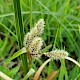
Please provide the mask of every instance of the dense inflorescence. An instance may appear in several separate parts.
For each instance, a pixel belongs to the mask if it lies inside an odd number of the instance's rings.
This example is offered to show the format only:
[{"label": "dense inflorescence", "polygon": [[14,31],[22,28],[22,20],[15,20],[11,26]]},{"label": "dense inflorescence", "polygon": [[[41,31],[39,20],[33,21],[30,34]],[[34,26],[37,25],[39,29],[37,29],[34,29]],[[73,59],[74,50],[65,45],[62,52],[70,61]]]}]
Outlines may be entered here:
[{"label": "dense inflorescence", "polygon": [[[26,51],[34,57],[39,57],[43,54],[40,54],[40,51],[43,44],[43,41],[41,37],[40,36],[42,33],[44,29],[44,23],[45,25],[44,19],[40,19],[35,25],[35,27],[34,27],[30,30],[31,31],[27,33],[24,38],[24,42],[23,43],[26,48]],[[45,53],[42,53],[46,56],[57,60],[58,59],[65,58],[65,56],[68,56],[68,52],[67,52],[63,50],[56,49],[56,50]]]},{"label": "dense inflorescence", "polygon": [[58,59],[64,58],[68,56],[68,52],[64,50],[62,50],[56,49],[56,50],[45,53],[44,52],[45,56],[52,58],[53,59],[59,60]]},{"label": "dense inflorescence", "polygon": [[34,27],[30,30],[31,31],[27,33],[24,38],[24,42],[23,43],[26,48],[27,52],[29,53],[33,56],[38,56],[39,58],[39,54],[38,54],[40,50],[43,43],[43,41],[41,37],[40,36],[42,33],[44,29],[44,23],[45,25],[44,19],[40,19],[35,25],[35,27]]}]

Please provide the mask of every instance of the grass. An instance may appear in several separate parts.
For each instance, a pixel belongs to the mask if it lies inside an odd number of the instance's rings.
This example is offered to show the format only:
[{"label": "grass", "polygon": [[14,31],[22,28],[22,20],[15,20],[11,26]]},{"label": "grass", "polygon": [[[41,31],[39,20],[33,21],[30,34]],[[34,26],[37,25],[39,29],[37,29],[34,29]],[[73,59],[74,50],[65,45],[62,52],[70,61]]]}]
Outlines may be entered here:
[{"label": "grass", "polygon": [[[47,59],[47,57],[43,56],[39,59],[32,58],[32,68],[30,69],[27,67],[29,66],[27,57],[26,53],[23,54],[19,52],[23,46],[23,40],[24,36],[34,25],[40,18],[43,18],[45,21],[45,25],[43,34],[41,36],[44,41],[43,44],[44,44],[42,47],[42,52],[47,52],[55,49],[56,48],[60,49],[64,49],[69,52],[69,56],[78,61],[79,63],[80,61],[80,36],[80,8],[76,8],[80,5],[80,1],[78,0],[73,1],[71,0],[47,0],[49,1],[43,0],[34,0],[36,1],[31,0],[25,1],[27,0],[0,0],[0,71],[4,73],[8,76],[16,80],[25,80],[29,78],[31,80],[31,79],[34,75],[34,74],[39,68]],[[59,71],[55,76],[53,80],[64,80],[65,77],[65,80],[79,80],[80,78],[80,68],[76,65],[75,65],[71,62],[67,60],[61,60],[59,61],[51,60],[45,67],[42,71],[41,75],[42,79],[43,80],[47,79],[47,78],[51,73],[54,70],[59,70]],[[10,60],[8,65],[4,66],[4,62],[6,65],[6,60],[10,59],[8,60]],[[30,70],[33,70],[33,74],[29,73],[32,71]],[[4,80],[1,78],[0,76],[0,80]],[[16,55],[12,57],[15,53]],[[25,52],[24,50],[23,52]],[[21,57],[18,57],[19,56]]]},{"label": "grass", "polygon": [[[15,1],[17,0],[13,0],[14,4],[15,17],[16,25],[16,34],[18,38],[18,42],[19,48],[20,50],[23,46],[24,32],[24,28],[22,20],[21,11],[20,4],[20,0]],[[22,61],[23,67],[23,71],[24,69],[25,75],[28,71],[28,64],[26,54],[23,54],[20,56]]]}]

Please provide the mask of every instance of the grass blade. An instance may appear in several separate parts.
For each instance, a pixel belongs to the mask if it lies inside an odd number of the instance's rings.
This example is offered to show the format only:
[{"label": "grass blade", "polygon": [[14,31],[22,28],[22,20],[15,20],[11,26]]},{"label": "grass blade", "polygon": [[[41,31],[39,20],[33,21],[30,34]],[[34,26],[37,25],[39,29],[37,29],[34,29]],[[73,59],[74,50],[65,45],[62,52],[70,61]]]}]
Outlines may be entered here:
[{"label": "grass blade", "polygon": [[31,68],[29,71],[22,80],[27,80],[31,75],[35,73],[35,70]]},{"label": "grass blade", "polygon": [[[18,43],[20,50],[23,46],[23,42],[24,34],[24,29],[22,20],[21,11],[20,4],[20,0],[13,0],[14,6],[15,15],[16,25],[16,31],[18,39]],[[22,61],[23,67],[24,72],[27,73],[28,69],[27,57],[26,54],[23,54],[20,56]]]},{"label": "grass blade", "polygon": [[13,54],[13,56],[8,59],[4,64],[5,66],[12,60],[16,58],[27,51],[26,50],[24,47],[18,51],[17,52]]},{"label": "grass blade", "polygon": [[30,0],[30,30],[32,27],[32,0]]}]

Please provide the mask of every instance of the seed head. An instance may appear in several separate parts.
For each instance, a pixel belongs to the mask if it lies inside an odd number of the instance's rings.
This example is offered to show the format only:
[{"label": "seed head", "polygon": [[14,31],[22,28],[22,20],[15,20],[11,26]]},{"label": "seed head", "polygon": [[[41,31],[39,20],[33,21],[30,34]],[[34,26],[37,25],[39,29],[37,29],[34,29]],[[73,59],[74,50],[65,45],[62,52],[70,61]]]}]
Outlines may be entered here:
[{"label": "seed head", "polygon": [[27,48],[29,45],[31,41],[30,35],[29,31],[25,36],[24,38],[23,45]]},{"label": "seed head", "polygon": [[30,44],[28,48],[28,52],[31,54],[38,54],[38,53],[42,46],[43,40],[42,42],[42,38],[38,37],[35,37]]},{"label": "seed head", "polygon": [[44,19],[38,19],[40,20],[36,23],[35,27],[37,28],[39,34],[41,34],[43,32],[44,28],[44,23],[45,25]]},{"label": "seed head", "polygon": [[64,58],[68,56],[68,52],[63,50],[60,50],[56,49],[56,50],[49,52],[46,53],[45,56],[58,60],[59,59]]},{"label": "seed head", "polygon": [[43,32],[44,28],[44,19],[40,19],[36,24],[34,28],[30,29],[32,30],[26,34],[24,38],[24,42],[23,43],[26,48],[28,48],[30,44],[35,37],[39,37],[39,35]]},{"label": "seed head", "polygon": [[44,23],[45,25],[44,19],[38,19],[40,20],[36,23],[34,28],[32,28],[30,32],[33,37],[39,36],[43,31],[44,29]]}]

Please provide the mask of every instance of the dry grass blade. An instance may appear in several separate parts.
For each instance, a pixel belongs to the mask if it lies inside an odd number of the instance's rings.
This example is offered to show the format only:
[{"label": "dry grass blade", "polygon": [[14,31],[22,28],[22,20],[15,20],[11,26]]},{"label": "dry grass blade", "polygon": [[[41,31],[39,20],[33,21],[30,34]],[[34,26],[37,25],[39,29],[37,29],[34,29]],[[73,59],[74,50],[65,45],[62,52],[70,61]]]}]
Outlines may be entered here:
[{"label": "dry grass blade", "polygon": [[76,65],[80,67],[80,63],[79,63],[75,60],[74,59],[69,57],[65,57],[65,59],[69,60],[76,64]]},{"label": "dry grass blade", "polygon": [[1,77],[5,80],[13,80],[13,79],[7,76],[7,75],[0,71],[0,77]]},{"label": "dry grass blade", "polygon": [[52,80],[59,71],[60,70],[55,70],[57,71],[52,71],[52,73],[48,76],[46,80]]},{"label": "dry grass blade", "polygon": [[51,59],[49,59],[45,61],[40,67],[36,73],[33,79],[34,80],[38,80],[40,75],[40,74],[45,66],[50,60]]}]

